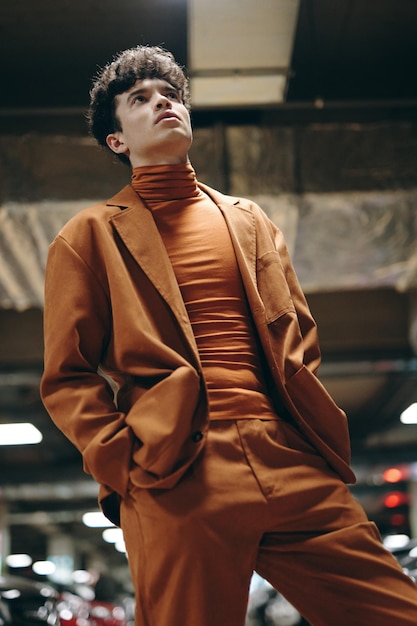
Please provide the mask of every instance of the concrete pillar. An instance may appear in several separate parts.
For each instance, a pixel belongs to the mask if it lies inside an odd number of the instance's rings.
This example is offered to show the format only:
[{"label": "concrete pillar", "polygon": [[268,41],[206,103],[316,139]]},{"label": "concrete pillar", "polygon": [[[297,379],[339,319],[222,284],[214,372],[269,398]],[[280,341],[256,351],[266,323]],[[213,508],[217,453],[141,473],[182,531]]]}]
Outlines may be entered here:
[{"label": "concrete pillar", "polygon": [[72,582],[72,574],[74,570],[76,553],[75,546],[73,538],[67,535],[59,534],[53,534],[48,541],[48,560],[54,563],[56,567],[55,571],[50,577],[51,581],[61,584],[68,584]]},{"label": "concrete pillar", "polygon": [[5,558],[9,555],[10,551],[10,534],[8,522],[8,511],[7,504],[3,497],[0,490],[0,575],[5,573]]},{"label": "concrete pillar", "polygon": [[415,289],[410,292],[409,317],[409,341],[415,355],[417,355],[417,292]]}]

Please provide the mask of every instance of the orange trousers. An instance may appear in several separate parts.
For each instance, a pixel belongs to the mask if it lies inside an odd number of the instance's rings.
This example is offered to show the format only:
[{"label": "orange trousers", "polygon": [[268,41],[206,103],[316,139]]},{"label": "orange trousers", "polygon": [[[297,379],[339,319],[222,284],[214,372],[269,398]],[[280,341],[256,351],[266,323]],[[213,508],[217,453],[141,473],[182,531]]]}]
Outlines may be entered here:
[{"label": "orange trousers", "polygon": [[282,420],[272,421],[249,420],[211,422],[204,452],[176,487],[170,490],[146,490],[132,486],[127,497],[122,503],[121,516],[131,573],[136,595],[136,626],[244,626],[250,578],[254,569],[288,599],[313,626],[417,626],[417,587],[403,572],[392,555],[383,548],[376,526],[370,522],[348,488],[296,429]]}]

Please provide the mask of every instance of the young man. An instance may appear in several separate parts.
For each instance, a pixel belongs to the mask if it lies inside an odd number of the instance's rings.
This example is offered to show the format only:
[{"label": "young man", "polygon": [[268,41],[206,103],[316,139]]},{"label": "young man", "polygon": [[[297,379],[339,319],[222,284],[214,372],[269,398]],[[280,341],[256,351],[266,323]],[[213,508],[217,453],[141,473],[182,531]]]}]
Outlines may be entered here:
[{"label": "young man", "polygon": [[417,589],[382,545],[377,532],[345,485],[355,480],[349,465],[349,443],[346,418],[316,378],[320,357],[315,326],[291,264],[281,232],[253,202],[223,195],[197,182],[187,154],[192,141],[186,77],[169,53],[157,47],[139,47],[123,52],[98,75],[91,92],[90,124],[94,136],[132,167],[132,183],[107,202],[82,211],[65,226],[51,245],[46,275],[45,306],[45,369],[41,389],[43,400],[53,420],[82,453],[86,469],[101,485],[100,503],[107,516],[123,528],[136,595],[137,626],[244,626],[250,576],[254,569],[289,599],[313,626],[415,626],[417,622]]}]

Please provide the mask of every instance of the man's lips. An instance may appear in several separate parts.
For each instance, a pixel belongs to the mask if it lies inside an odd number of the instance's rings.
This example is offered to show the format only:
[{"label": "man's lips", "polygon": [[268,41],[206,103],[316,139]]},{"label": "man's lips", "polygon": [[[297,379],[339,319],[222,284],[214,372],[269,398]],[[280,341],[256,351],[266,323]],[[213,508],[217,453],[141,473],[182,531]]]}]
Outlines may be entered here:
[{"label": "man's lips", "polygon": [[171,111],[166,111],[162,113],[156,118],[156,124],[165,119],[174,119],[178,120],[180,119],[176,114]]}]

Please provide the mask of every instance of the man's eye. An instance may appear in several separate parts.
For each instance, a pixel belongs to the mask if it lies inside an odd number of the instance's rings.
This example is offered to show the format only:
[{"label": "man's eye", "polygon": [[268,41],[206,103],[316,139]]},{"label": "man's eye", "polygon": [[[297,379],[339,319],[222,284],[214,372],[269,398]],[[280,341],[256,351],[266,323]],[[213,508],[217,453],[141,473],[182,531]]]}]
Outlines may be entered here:
[{"label": "man's eye", "polygon": [[139,95],[135,97],[134,102],[140,102],[140,103],[145,101],[145,100],[144,96],[140,95]]},{"label": "man's eye", "polygon": [[176,100],[179,100],[179,96],[177,92],[168,92],[167,95],[168,98]]}]

